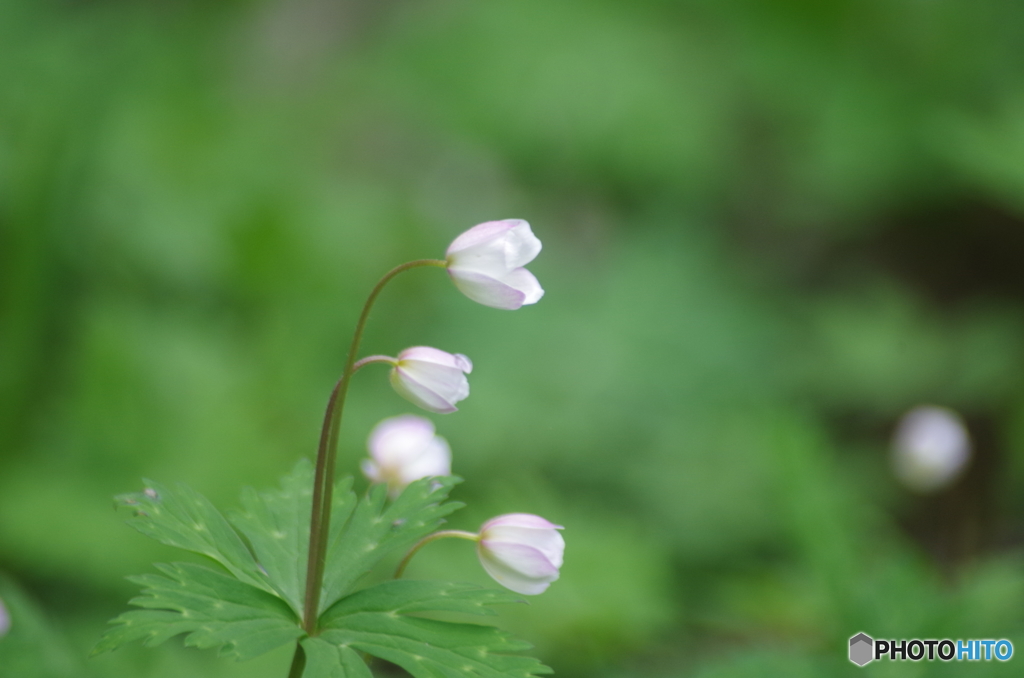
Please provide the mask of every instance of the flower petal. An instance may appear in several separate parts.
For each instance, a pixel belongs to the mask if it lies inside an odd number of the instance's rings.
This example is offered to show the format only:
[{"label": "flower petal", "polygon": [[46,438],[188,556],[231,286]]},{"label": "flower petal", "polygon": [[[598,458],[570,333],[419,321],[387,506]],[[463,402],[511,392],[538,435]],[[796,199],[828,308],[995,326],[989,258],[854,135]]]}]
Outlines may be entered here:
[{"label": "flower petal", "polygon": [[539,529],[526,527],[504,526],[494,526],[482,532],[482,538],[491,546],[499,544],[515,544],[528,546],[536,549],[542,553],[545,557],[556,569],[562,567],[565,544],[562,536],[556,529]]},{"label": "flower petal", "polygon": [[552,582],[559,578],[559,570],[540,551],[532,547],[519,544],[491,543],[481,540],[478,544],[478,554],[481,564],[490,576],[503,586],[515,592],[526,595],[538,595],[547,589]]},{"label": "flower petal", "polygon": [[447,255],[449,269],[466,270],[484,274],[496,278],[500,278],[512,270],[526,265],[538,255],[542,247],[541,243],[532,232],[528,223],[522,220],[507,220],[503,222],[487,222],[471,229],[458,238],[449,248]]},{"label": "flower petal", "polygon": [[511,513],[497,516],[484,523],[481,528],[481,533],[494,527],[503,526],[522,527],[538,529],[564,529],[563,526],[552,523],[540,516],[534,514],[520,513]]},{"label": "flower petal", "polygon": [[419,455],[399,469],[399,479],[403,486],[425,477],[447,476],[451,474],[451,451],[447,442],[439,436],[434,436],[432,440],[422,448]]},{"label": "flower petal", "polygon": [[456,412],[458,408],[451,402],[442,397],[434,391],[424,386],[407,375],[401,367],[395,367],[390,373],[390,381],[395,391],[400,395],[425,410],[441,414]]},{"label": "flower petal", "polygon": [[380,467],[377,463],[369,459],[363,459],[360,465],[363,473],[370,481],[375,483],[386,482],[386,479]]},{"label": "flower petal", "polygon": [[448,257],[468,249],[492,242],[501,238],[512,229],[525,222],[517,219],[503,220],[484,222],[477,225],[460,234],[450,245],[446,252]]},{"label": "flower petal", "polygon": [[521,305],[530,305],[538,302],[544,295],[544,291],[536,277],[531,272],[524,268],[518,268],[511,271],[499,280],[501,282],[518,291],[525,295]]},{"label": "flower petal", "polygon": [[508,233],[505,237],[506,264],[510,269],[521,268],[536,258],[542,248],[542,243],[533,233],[528,223],[523,220],[509,220],[518,222]]},{"label": "flower petal", "polygon": [[403,373],[406,379],[412,380],[435,393],[451,404],[455,403],[469,396],[469,383],[462,369],[433,363],[414,360],[400,361],[397,369]]},{"label": "flower petal", "polygon": [[491,276],[474,271],[450,268],[447,270],[458,290],[472,300],[483,305],[504,310],[517,310],[526,302],[527,294]]},{"label": "flower petal", "polygon": [[368,450],[375,461],[386,466],[400,466],[411,462],[419,456],[424,448],[432,443],[435,437],[435,429],[433,423],[422,417],[409,414],[385,419],[376,425],[368,438]]},{"label": "flower petal", "polygon": [[467,357],[461,354],[451,354],[436,348],[425,346],[415,346],[403,350],[397,357],[397,361],[410,360],[422,361],[459,369],[466,372],[470,372],[472,368],[472,364]]}]

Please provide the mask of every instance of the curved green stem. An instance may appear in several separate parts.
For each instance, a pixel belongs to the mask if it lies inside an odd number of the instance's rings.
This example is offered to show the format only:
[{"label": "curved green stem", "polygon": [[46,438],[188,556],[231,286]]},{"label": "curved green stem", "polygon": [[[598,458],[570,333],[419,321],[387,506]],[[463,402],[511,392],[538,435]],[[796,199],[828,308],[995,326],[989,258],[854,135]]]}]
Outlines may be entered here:
[{"label": "curved green stem", "polygon": [[455,530],[442,530],[434,533],[425,537],[415,544],[403,558],[397,567],[393,579],[401,578],[408,564],[413,556],[425,545],[433,541],[444,538],[459,538],[474,541],[480,540],[478,534],[465,531]]},{"label": "curved green stem", "polygon": [[393,365],[397,364],[396,358],[383,355],[370,355],[359,360],[352,366],[352,372],[354,373],[366,365],[373,363],[384,363]]},{"label": "curved green stem", "polygon": [[353,373],[359,346],[371,308],[382,289],[392,278],[409,269],[426,266],[447,267],[445,260],[421,259],[399,265],[384,275],[372,290],[365,303],[357,323],[342,375],[332,391],[325,414],[318,450],[313,492],[303,622],[303,628],[311,635],[315,634],[318,615],[330,521],[338,434],[348,386]]}]

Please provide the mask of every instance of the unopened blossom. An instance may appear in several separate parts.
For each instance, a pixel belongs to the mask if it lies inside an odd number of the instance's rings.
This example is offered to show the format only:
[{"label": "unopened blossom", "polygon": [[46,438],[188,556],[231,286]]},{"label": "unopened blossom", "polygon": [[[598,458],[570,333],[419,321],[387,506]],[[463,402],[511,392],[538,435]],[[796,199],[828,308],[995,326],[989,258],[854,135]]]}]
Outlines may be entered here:
[{"label": "unopened blossom", "polygon": [[499,516],[491,519],[482,525],[477,542],[477,553],[484,570],[501,585],[515,592],[526,595],[537,595],[546,590],[551,583],[558,579],[565,545],[564,540],[558,531],[564,528],[533,514],[514,513]]},{"label": "unopened blossom", "polygon": [[10,629],[11,625],[11,620],[10,615],[1,598],[0,600],[0,638],[6,635]]},{"label": "unopened blossom", "polygon": [[902,482],[915,491],[924,492],[935,491],[952,483],[967,464],[971,451],[971,443],[966,427],[959,415],[949,409],[935,406],[920,406],[905,414],[898,425],[893,444],[893,460],[895,473]]},{"label": "unopened blossom", "polygon": [[362,461],[362,471],[373,482],[387,484],[390,497],[395,498],[411,483],[422,478],[451,475],[451,452],[446,439],[436,435],[433,423],[426,419],[415,415],[402,415],[382,420],[372,431],[368,440],[368,448],[371,458]]},{"label": "unopened blossom", "polygon": [[469,395],[469,384],[465,375],[472,371],[472,363],[466,356],[459,354],[450,354],[435,348],[419,346],[406,349],[391,361],[393,368],[390,375],[390,381],[396,392],[423,409],[437,413],[450,413],[459,409],[454,405]]},{"label": "unopened blossom", "polygon": [[451,244],[446,253],[447,269],[456,287],[471,299],[484,305],[507,310],[517,309],[524,305],[534,304],[544,295],[544,291],[534,275],[523,267],[538,255],[542,247],[540,240],[535,237],[526,221],[518,219],[508,219],[481,223],[459,235]]}]

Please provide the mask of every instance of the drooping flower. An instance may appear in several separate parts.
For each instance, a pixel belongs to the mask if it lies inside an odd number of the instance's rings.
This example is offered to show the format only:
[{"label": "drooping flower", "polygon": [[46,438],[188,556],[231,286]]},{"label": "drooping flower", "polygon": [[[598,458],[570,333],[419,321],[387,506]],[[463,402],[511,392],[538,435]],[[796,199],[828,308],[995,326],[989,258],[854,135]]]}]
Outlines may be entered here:
[{"label": "drooping flower", "polygon": [[971,444],[966,427],[958,414],[946,408],[933,406],[920,406],[905,414],[898,425],[893,444],[893,460],[895,473],[902,482],[917,492],[931,492],[951,484],[967,464],[971,451]]},{"label": "drooping flower", "polygon": [[481,223],[459,235],[451,244],[446,253],[448,272],[457,288],[471,299],[484,305],[507,310],[517,309],[524,305],[534,304],[544,295],[544,291],[534,275],[523,267],[534,259],[542,248],[540,240],[535,237],[526,221],[518,219],[509,219]]},{"label": "drooping flower", "polygon": [[405,349],[392,361],[393,367],[390,376],[391,384],[398,393],[421,408],[437,413],[450,413],[456,411],[455,403],[464,399],[469,395],[469,385],[465,375],[472,371],[472,363],[466,356],[459,354],[450,354],[435,348],[420,346]]},{"label": "drooping flower", "polygon": [[368,447],[371,458],[362,461],[362,471],[374,483],[387,483],[390,497],[395,498],[411,483],[422,478],[450,475],[451,453],[447,440],[436,435],[433,423],[426,419],[415,415],[403,415],[382,420],[372,431],[368,440]]},{"label": "drooping flower", "polygon": [[559,576],[559,569],[563,563],[564,539],[558,531],[564,528],[536,515],[519,513],[501,515],[491,519],[482,525],[477,542],[477,553],[482,566],[499,584],[517,593],[536,596],[546,590]]}]

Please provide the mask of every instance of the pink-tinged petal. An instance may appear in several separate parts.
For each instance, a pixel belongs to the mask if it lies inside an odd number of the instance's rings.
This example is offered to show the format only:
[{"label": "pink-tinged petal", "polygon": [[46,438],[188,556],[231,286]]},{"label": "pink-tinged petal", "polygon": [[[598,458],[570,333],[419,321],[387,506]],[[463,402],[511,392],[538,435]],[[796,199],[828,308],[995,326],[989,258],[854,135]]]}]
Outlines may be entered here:
[{"label": "pink-tinged petal", "polygon": [[517,219],[484,222],[469,229],[458,236],[450,245],[446,252],[449,257],[454,254],[501,238],[510,230],[525,222]]},{"label": "pink-tinged petal", "polygon": [[421,478],[451,475],[451,452],[448,443],[442,437],[436,436],[421,450],[421,454],[399,469],[399,478],[403,487]]},{"label": "pink-tinged petal", "polygon": [[401,361],[398,368],[407,380],[411,380],[432,391],[449,403],[453,404],[469,396],[469,384],[464,372],[460,369],[437,364],[413,360]]},{"label": "pink-tinged petal", "polygon": [[557,530],[507,526],[497,526],[488,529],[482,533],[482,539],[489,544],[508,543],[529,546],[541,552],[555,568],[559,568],[563,563],[565,544],[564,540]]},{"label": "pink-tinged petal", "polygon": [[559,578],[559,570],[538,550],[528,546],[516,544],[489,544],[482,540],[478,544],[478,557],[486,572],[500,584],[513,591],[525,595],[537,595],[545,591],[553,581]]},{"label": "pink-tinged petal", "polygon": [[441,414],[456,412],[458,408],[435,392],[405,375],[400,367],[396,367],[391,371],[390,381],[395,391],[400,395],[425,410]]},{"label": "pink-tinged petal", "polygon": [[481,533],[493,527],[503,526],[532,528],[537,529],[564,529],[563,526],[552,523],[541,517],[534,514],[520,513],[512,513],[508,514],[503,514],[489,520],[482,525]]},{"label": "pink-tinged petal", "polygon": [[537,303],[544,295],[544,291],[536,277],[525,268],[518,268],[511,271],[499,280],[503,283],[522,293],[524,297],[521,305],[529,305]]},{"label": "pink-tinged petal", "polygon": [[379,466],[373,460],[365,459],[361,461],[360,467],[367,479],[374,483],[386,482],[386,479]]},{"label": "pink-tinged petal", "polygon": [[3,638],[7,634],[11,627],[11,616],[1,599],[0,602],[0,638]]},{"label": "pink-tinged petal", "polygon": [[509,269],[520,268],[531,262],[540,252],[542,248],[542,243],[532,232],[528,223],[520,220],[518,224],[511,229],[505,237],[506,265]]},{"label": "pink-tinged petal", "polygon": [[466,374],[472,373],[473,366],[472,362],[468,357],[463,354],[452,354],[455,359],[456,366]]},{"label": "pink-tinged petal", "polygon": [[513,269],[523,266],[533,260],[541,250],[541,243],[533,234],[527,222],[520,220],[510,220],[502,222],[507,228],[490,226],[473,234],[474,238],[463,241],[458,249],[449,248],[447,259],[448,269],[471,271],[499,279]]},{"label": "pink-tinged petal", "polygon": [[525,303],[526,294],[508,285],[493,277],[478,272],[448,268],[448,271],[453,282],[459,291],[472,300],[483,305],[504,310],[517,310]]},{"label": "pink-tinged petal", "polygon": [[405,349],[399,354],[397,360],[400,362],[408,360],[414,360],[441,365],[448,367],[461,369],[464,361],[468,361],[468,359],[460,354],[451,354],[436,348],[425,346],[416,346]]},{"label": "pink-tinged petal", "polygon": [[369,451],[374,460],[385,466],[399,466],[410,462],[420,455],[423,448],[431,443],[435,437],[435,429],[433,423],[426,419],[415,415],[403,415],[383,420],[373,429],[368,440]]},{"label": "pink-tinged petal", "polygon": [[403,415],[382,420],[373,430],[367,440],[372,459],[364,459],[361,464],[363,472],[371,482],[387,484],[389,495],[394,499],[411,483],[425,477],[450,475],[451,452],[446,440],[434,434],[434,426],[428,419],[414,415]]},{"label": "pink-tinged petal", "polygon": [[536,303],[544,295],[544,291],[535,277],[523,268],[538,255],[542,248],[541,242],[533,233],[528,223],[523,220],[511,219],[480,224],[460,235],[449,248],[447,254],[447,268],[455,286],[471,299],[485,305],[506,310],[515,310],[524,305]]}]

